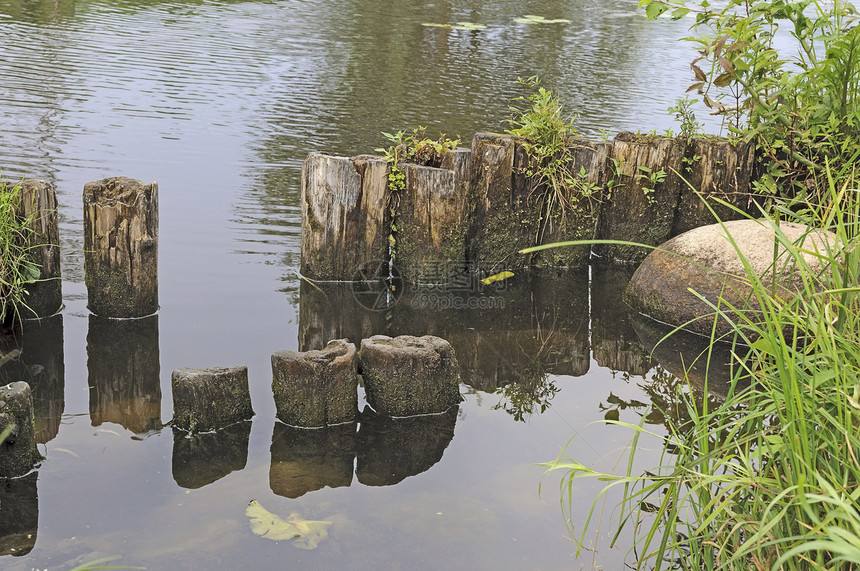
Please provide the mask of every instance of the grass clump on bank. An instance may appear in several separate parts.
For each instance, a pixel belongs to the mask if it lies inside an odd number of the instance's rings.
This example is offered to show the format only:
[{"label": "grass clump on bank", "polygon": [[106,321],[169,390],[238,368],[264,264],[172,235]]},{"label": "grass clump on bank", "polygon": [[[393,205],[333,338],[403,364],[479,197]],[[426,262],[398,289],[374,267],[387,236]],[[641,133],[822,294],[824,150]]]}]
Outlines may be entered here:
[{"label": "grass clump on bank", "polygon": [[[776,209],[776,216],[834,232],[834,246],[817,253],[823,269],[814,269],[804,261],[803,252],[780,232],[778,220],[771,220],[774,231],[803,278],[804,287],[797,296],[782,297],[749,268],[747,278],[763,311],[763,320],[750,320],[715,305],[710,319],[728,319],[739,342],[735,347],[737,370],[725,401],[715,407],[688,386],[675,393],[679,404],[687,409],[691,420],[680,423],[667,414],[667,435],[656,435],[639,426],[617,422],[632,431],[631,445],[626,451],[626,470],[620,473],[599,472],[565,455],[546,465],[549,471],[563,470],[562,503],[568,515],[573,508],[572,492],[581,478],[598,478],[605,483],[581,530],[572,530],[581,551],[595,512],[609,490],[621,490],[616,539],[624,528],[633,529],[631,556],[638,569],[860,569],[860,294],[860,186],[856,171],[831,175],[823,201]],[[644,439],[658,438],[662,446],[659,465],[640,474],[632,471]]]}]

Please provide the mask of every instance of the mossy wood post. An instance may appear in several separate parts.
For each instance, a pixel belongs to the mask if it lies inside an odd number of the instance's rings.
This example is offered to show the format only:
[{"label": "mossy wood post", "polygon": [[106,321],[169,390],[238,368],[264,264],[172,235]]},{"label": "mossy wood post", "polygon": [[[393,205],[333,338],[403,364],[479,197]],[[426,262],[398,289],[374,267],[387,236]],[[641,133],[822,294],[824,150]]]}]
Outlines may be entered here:
[{"label": "mossy wood post", "polygon": [[22,317],[45,317],[55,314],[61,309],[62,303],[59,232],[56,194],[52,186],[45,181],[36,179],[24,179],[21,188],[21,216],[25,219],[33,216],[30,258],[40,269],[39,281],[26,286],[27,295],[25,301],[27,308],[22,309]]},{"label": "mossy wood post", "polygon": [[[676,173],[681,172],[684,154],[684,142],[680,139],[655,136],[644,136],[623,132],[614,139],[610,158],[609,187],[606,198],[602,204],[598,226],[598,239],[628,241],[647,245],[656,246],[668,239],[671,233],[682,184],[682,180]],[[643,260],[650,250],[635,246],[608,244],[596,244],[593,249],[603,262],[637,262]]]},{"label": "mossy wood post", "polygon": [[443,339],[432,336],[415,337],[406,335],[393,338],[381,334],[361,341],[360,360],[368,404],[379,414],[395,417],[440,413],[463,400],[459,391],[460,374],[459,367],[451,345]]},{"label": "mossy wood post", "polygon": [[303,275],[314,280],[353,281],[362,266],[375,260],[386,260],[388,256],[387,205],[387,162],[377,157],[363,155],[352,158],[332,156],[311,152],[302,165],[301,205],[302,210],[301,269]]},{"label": "mossy wood post", "polygon": [[489,273],[494,273],[507,269],[526,267],[530,265],[530,256],[517,253],[522,249],[534,245],[542,206],[536,199],[532,200],[531,189],[524,170],[528,163],[528,157],[520,139],[512,136],[478,132],[473,138],[472,151],[472,185],[470,197],[472,219],[470,223],[468,249],[468,260]]},{"label": "mossy wood post", "polygon": [[6,438],[0,441],[0,477],[14,477],[21,476],[32,470],[35,464],[40,458],[36,445],[34,422],[34,412],[30,386],[23,381],[19,381],[0,387],[0,436],[7,432]]},{"label": "mossy wood post", "polygon": [[465,244],[470,156],[471,152],[467,148],[447,152],[442,168],[434,168],[405,163],[398,165],[405,176],[405,191],[395,200],[393,261],[405,280],[417,283],[446,283],[451,278],[462,271],[466,256]]},{"label": "mossy wood post", "polygon": [[[569,167],[574,176],[575,183],[569,190],[567,198],[568,203],[563,209],[558,202],[545,199],[544,204],[553,206],[545,209],[541,222],[539,243],[543,244],[579,240],[590,240],[595,237],[600,209],[604,196],[611,143],[577,139],[570,148],[571,160]],[[539,256],[543,263],[551,266],[577,268],[587,266],[590,257],[591,245],[585,245],[554,248],[540,252]],[[544,192],[554,192],[552,188]]]},{"label": "mossy wood post", "polygon": [[[673,236],[701,226],[712,224],[717,221],[707,206],[713,208],[718,218],[723,221],[743,218],[743,212],[759,217],[752,195],[752,185],[755,178],[755,145],[748,142],[714,138],[696,138],[687,147],[681,173],[690,184],[682,184],[679,202],[671,234]],[[729,207],[719,203],[715,199],[724,201],[740,209],[740,213]]]},{"label": "mossy wood post", "polygon": [[88,307],[95,314],[103,317],[122,318],[142,317],[153,314],[158,310],[158,280],[157,269],[158,247],[158,187],[156,182],[145,185],[140,181],[125,177],[115,177],[87,183],[83,192],[84,224],[85,279],[88,291]]},{"label": "mossy wood post", "polygon": [[330,341],[323,350],[302,352],[288,351],[276,351],[271,357],[273,376],[272,387],[278,419],[293,426],[313,428],[354,421],[357,414],[357,391],[358,381],[355,345],[343,339]]},{"label": "mossy wood post", "polygon": [[206,432],[219,429],[238,422],[252,418],[254,414],[249,391],[248,372],[246,365],[229,368],[216,367],[203,369],[181,368],[173,371],[171,377],[174,411],[173,426],[190,432]]}]

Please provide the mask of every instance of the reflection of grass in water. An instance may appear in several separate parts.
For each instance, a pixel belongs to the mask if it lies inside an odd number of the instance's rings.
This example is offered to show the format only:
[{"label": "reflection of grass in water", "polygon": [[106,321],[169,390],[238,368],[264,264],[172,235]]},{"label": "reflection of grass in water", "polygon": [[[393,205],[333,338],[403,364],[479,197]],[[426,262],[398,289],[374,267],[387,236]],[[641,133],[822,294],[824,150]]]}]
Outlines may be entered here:
[{"label": "reflection of grass in water", "polygon": [[[714,303],[712,318],[728,320],[739,338],[751,346],[750,354],[739,362],[724,402],[696,398],[687,382],[679,383],[669,401],[683,415],[664,414],[669,435],[659,435],[645,428],[645,416],[638,425],[615,422],[630,429],[632,438],[621,473],[599,472],[571,458],[560,457],[547,464],[549,471],[563,469],[562,504],[568,516],[573,511],[575,480],[596,477],[605,483],[576,538],[581,551],[596,509],[613,489],[622,492],[616,541],[625,527],[633,528],[633,554],[637,568],[728,569],[856,569],[860,564],[860,326],[858,263],[860,256],[860,202],[856,175],[848,174],[838,186],[832,178],[824,205],[795,204],[781,211],[788,218],[834,232],[835,244],[815,253],[825,270],[813,269],[802,256],[809,253],[786,238],[776,223],[771,223],[774,232],[803,277],[804,288],[797,296],[780,296],[746,265],[748,279],[765,319],[757,322]],[[658,438],[664,444],[659,466],[638,474],[632,470],[642,435]],[[743,380],[753,383],[742,391]]]}]

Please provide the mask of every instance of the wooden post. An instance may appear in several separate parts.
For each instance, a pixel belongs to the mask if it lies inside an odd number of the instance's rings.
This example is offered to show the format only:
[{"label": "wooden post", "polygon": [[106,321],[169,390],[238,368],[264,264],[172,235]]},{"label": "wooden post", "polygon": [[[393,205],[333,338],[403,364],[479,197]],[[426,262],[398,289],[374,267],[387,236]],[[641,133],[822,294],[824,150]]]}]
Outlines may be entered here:
[{"label": "wooden post", "polygon": [[[674,236],[695,228],[718,222],[705,203],[712,208],[721,221],[735,220],[743,217],[742,212],[753,214],[757,219],[758,213],[752,194],[752,183],[755,178],[755,145],[747,142],[713,138],[701,138],[693,140],[687,149],[683,162],[682,174],[690,184],[682,184],[679,202],[671,234]],[[742,213],[715,201],[715,197],[736,206]]]},{"label": "wooden post", "polygon": [[31,243],[33,247],[30,253],[32,261],[40,267],[40,277],[38,282],[28,285],[26,289],[28,294],[25,300],[27,307],[22,310],[22,317],[46,317],[57,313],[62,307],[61,277],[57,204],[56,194],[52,186],[45,181],[36,179],[27,179],[22,182],[21,193],[21,214],[24,218],[33,217],[31,225],[33,232]]},{"label": "wooden post", "polygon": [[[571,161],[569,167],[574,176],[574,182],[566,199],[569,203],[563,208],[555,201],[551,209],[545,207],[540,222],[538,244],[546,244],[568,241],[593,239],[596,233],[601,204],[605,197],[605,185],[608,178],[607,172],[612,144],[608,142],[601,142],[579,139],[570,147]],[[543,264],[556,267],[581,268],[586,266],[590,260],[591,244],[576,246],[569,246],[542,251],[538,255]],[[543,192],[553,192],[553,189],[543,189]],[[552,203],[544,198],[544,204]]]},{"label": "wooden post", "polygon": [[36,445],[34,422],[34,412],[31,391],[27,382],[19,381],[0,387],[0,403],[4,403],[0,411],[0,436],[6,435],[0,443],[0,478],[21,476],[33,469],[34,465],[40,458]]},{"label": "wooden post", "polygon": [[388,254],[387,205],[387,163],[380,158],[365,155],[352,158],[338,157],[310,152],[302,167],[301,205],[302,209],[301,269],[303,276],[317,280],[352,281],[363,265],[374,260],[386,261]]},{"label": "wooden post", "polygon": [[156,182],[145,185],[139,181],[124,177],[115,177],[87,183],[83,191],[84,222],[85,281],[88,289],[88,307],[95,315],[117,318],[143,317],[155,313],[158,309],[157,243],[158,237],[158,188]]},{"label": "wooden post", "polygon": [[[607,197],[602,204],[598,226],[598,239],[621,240],[654,246],[664,243],[670,236],[681,189],[682,181],[676,173],[681,172],[684,153],[684,142],[680,139],[655,136],[642,136],[631,133],[619,133],[613,142],[611,157]],[[605,262],[639,262],[651,251],[641,247],[611,244],[598,244],[592,250]]]},{"label": "wooden post", "polygon": [[478,133],[473,137],[472,152],[472,184],[470,199],[471,220],[469,234],[468,253],[470,262],[490,273],[496,273],[506,269],[529,267],[531,257],[517,253],[522,249],[534,245],[537,225],[542,207],[536,200],[532,200],[529,185],[523,170],[528,160],[525,150],[516,137],[486,133]]},{"label": "wooden post", "polygon": [[434,168],[405,163],[398,165],[405,175],[405,191],[395,200],[394,221],[396,229],[394,246],[392,250],[394,263],[405,280],[415,283],[444,284],[463,271],[466,258],[466,248],[468,189],[471,150],[467,149],[459,149],[446,153],[442,168]]}]

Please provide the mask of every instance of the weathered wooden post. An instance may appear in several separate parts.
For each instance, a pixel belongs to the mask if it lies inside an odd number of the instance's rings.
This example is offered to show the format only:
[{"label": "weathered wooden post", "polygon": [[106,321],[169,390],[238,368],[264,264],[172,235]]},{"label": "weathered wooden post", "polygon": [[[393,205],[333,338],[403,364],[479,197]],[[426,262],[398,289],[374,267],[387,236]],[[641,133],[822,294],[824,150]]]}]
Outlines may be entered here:
[{"label": "weathered wooden post", "polygon": [[354,421],[357,414],[357,391],[358,381],[355,345],[343,339],[330,341],[324,349],[301,353],[284,350],[273,353],[271,358],[273,375],[272,387],[278,419],[290,425],[304,427],[321,427]]},{"label": "weathered wooden post", "polygon": [[398,166],[405,176],[405,189],[394,202],[394,245],[391,251],[394,263],[405,280],[416,283],[442,284],[463,271],[466,258],[466,243],[468,212],[468,192],[470,179],[471,149],[457,149],[446,153],[440,168],[435,168],[406,163],[402,163]]},{"label": "weathered wooden post", "polygon": [[202,369],[182,368],[172,371],[171,382],[174,406],[173,425],[189,432],[206,432],[216,430],[238,422],[252,418],[254,414],[251,403],[248,379],[248,371],[246,366],[228,368],[219,367]]},{"label": "weathered wooden post", "polygon": [[[758,216],[758,211],[753,200],[752,187],[755,176],[755,145],[749,142],[712,138],[696,138],[689,143],[684,157],[682,174],[689,184],[683,184],[671,235],[674,236],[695,228],[716,223],[715,214],[722,221],[734,220],[743,217],[743,211]],[[740,209],[740,213],[725,205],[718,203],[715,197]],[[707,207],[713,208],[714,214]]]},{"label": "weathered wooden post", "polygon": [[0,477],[14,477],[21,476],[33,469],[34,465],[40,458],[36,445],[32,397],[29,385],[23,381],[19,381],[0,387],[0,438]]},{"label": "weathered wooden post", "polygon": [[361,341],[360,360],[368,404],[378,413],[389,416],[406,416],[441,413],[462,400],[459,390],[460,374],[459,367],[451,345],[443,339],[432,336],[415,337],[406,335],[393,338],[381,334]]},{"label": "weathered wooden post", "polygon": [[338,157],[310,152],[302,167],[301,205],[302,211],[301,270],[304,276],[316,280],[352,281],[363,265],[376,260],[388,260],[387,197],[387,162],[378,157],[364,155],[352,158]]},{"label": "weathered wooden post", "polygon": [[[597,235],[598,239],[621,240],[647,245],[656,246],[667,240],[671,233],[682,184],[681,180],[677,173],[682,171],[684,152],[684,142],[680,139],[623,132],[618,134],[613,142],[607,194],[601,208]],[[639,262],[651,251],[642,247],[614,244],[596,244],[592,250],[605,262]]]},{"label": "weathered wooden post", "polygon": [[145,185],[139,181],[125,177],[115,177],[87,183],[83,192],[84,214],[85,281],[88,289],[88,307],[96,315],[115,318],[144,317],[158,311],[158,280],[157,269],[158,247],[158,187],[156,182]]},{"label": "weathered wooden post", "polygon": [[[570,155],[570,162],[568,166],[574,178],[567,189],[568,196],[551,198],[545,195],[543,199],[546,206],[538,227],[538,243],[543,244],[579,240],[592,240],[596,235],[601,203],[605,196],[605,185],[608,179],[607,173],[612,143],[577,139],[569,149]],[[587,265],[590,259],[591,245],[583,245],[549,249],[539,253],[539,257],[543,264],[556,267],[581,268]],[[543,193],[556,192],[552,189],[541,188]],[[559,204],[560,200],[564,200],[566,204]]]},{"label": "weathered wooden post", "polygon": [[522,249],[535,245],[536,230],[541,213],[541,204],[532,198],[528,181],[523,170],[529,160],[519,138],[488,133],[476,133],[473,139],[472,152],[470,205],[471,219],[467,248],[470,262],[493,273],[507,269],[530,266],[531,257],[517,253]]},{"label": "weathered wooden post", "polygon": [[39,281],[28,285],[26,289],[28,294],[25,301],[28,309],[23,309],[21,317],[45,317],[57,313],[62,307],[61,272],[60,264],[59,231],[56,194],[52,186],[44,180],[32,179],[24,179],[21,188],[21,214],[24,219],[32,217],[31,228],[32,229],[30,258],[40,269]]}]

